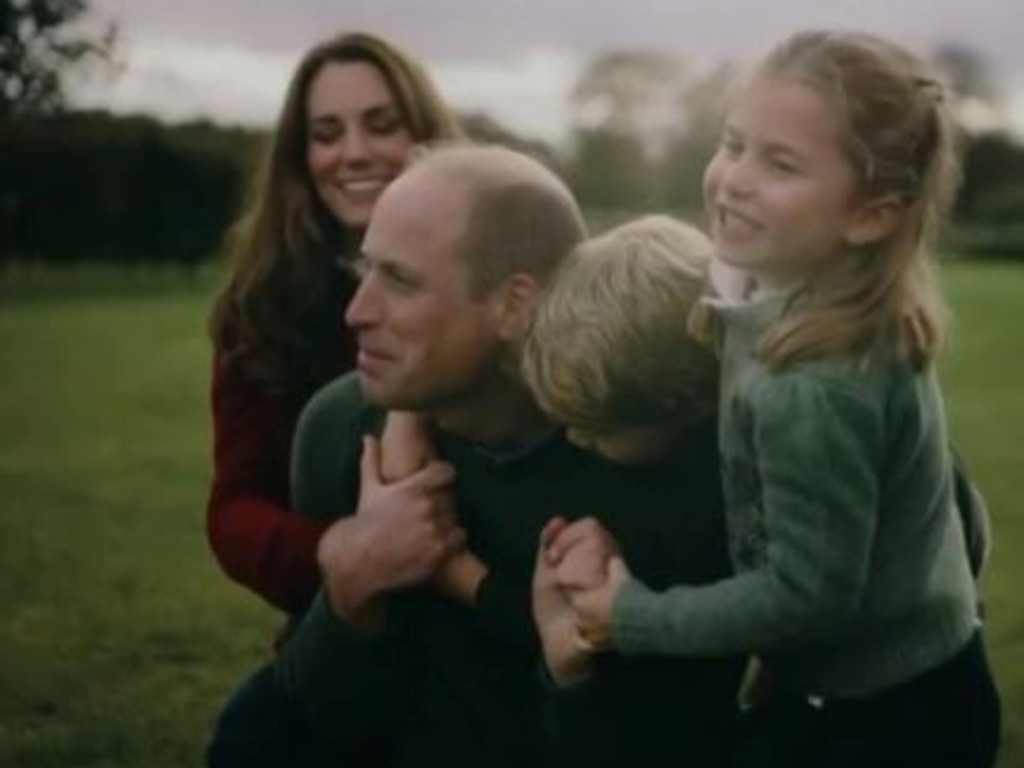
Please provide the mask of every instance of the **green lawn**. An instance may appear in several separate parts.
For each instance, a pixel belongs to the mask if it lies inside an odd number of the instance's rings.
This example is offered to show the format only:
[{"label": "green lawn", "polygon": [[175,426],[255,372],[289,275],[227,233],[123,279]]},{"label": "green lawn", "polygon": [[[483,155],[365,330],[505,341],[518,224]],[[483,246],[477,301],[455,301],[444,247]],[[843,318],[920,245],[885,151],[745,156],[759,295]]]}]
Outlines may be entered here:
[{"label": "green lawn", "polygon": [[[0,274],[0,766],[116,766],[125,768],[198,765],[211,718],[230,687],[267,655],[276,616],[221,575],[207,548],[202,527],[209,447],[206,401],[208,350],[202,325],[214,279],[86,273],[73,278]],[[1024,522],[1016,516],[1012,485],[1021,483],[1020,436],[1024,413],[1024,359],[1014,317],[1024,290],[1024,267],[957,264],[947,270],[949,294],[959,321],[944,377],[954,431],[992,505],[998,541],[986,584],[990,618],[989,642],[1005,704],[1004,768],[1024,766],[1024,616],[1015,597],[1024,581],[1024,560],[1014,546],[1024,543]]]}]

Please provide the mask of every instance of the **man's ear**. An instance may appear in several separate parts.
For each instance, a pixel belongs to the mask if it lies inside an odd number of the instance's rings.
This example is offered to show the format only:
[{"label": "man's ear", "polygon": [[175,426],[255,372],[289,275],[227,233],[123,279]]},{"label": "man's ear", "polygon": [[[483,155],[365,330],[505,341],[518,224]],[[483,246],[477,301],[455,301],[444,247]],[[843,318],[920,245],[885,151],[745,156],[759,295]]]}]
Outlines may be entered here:
[{"label": "man's ear", "polygon": [[524,272],[516,272],[506,279],[495,295],[494,312],[499,335],[506,341],[520,340],[525,334],[529,324],[540,287],[535,276]]},{"label": "man's ear", "polygon": [[861,205],[853,212],[844,237],[847,244],[856,247],[874,244],[886,239],[895,231],[902,221],[907,209],[907,202],[902,196],[895,194],[888,194],[873,199]]}]

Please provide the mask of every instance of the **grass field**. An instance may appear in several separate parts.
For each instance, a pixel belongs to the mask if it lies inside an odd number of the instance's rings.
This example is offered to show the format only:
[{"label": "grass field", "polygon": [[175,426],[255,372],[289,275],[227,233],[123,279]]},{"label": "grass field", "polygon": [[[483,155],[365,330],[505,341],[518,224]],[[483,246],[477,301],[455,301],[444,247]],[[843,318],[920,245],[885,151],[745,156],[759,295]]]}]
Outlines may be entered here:
[{"label": "grass field", "polygon": [[[129,768],[198,765],[211,718],[231,686],[266,656],[276,616],[222,576],[207,549],[203,531],[204,497],[209,470],[206,401],[208,350],[202,326],[213,276],[132,276],[88,272],[75,276],[0,274],[0,767],[76,766]],[[1024,476],[1020,433],[1024,426],[1024,367],[1017,306],[1024,294],[1024,266],[959,264],[947,269],[948,291],[959,321],[944,377],[954,431],[991,503],[996,531],[995,553],[985,583],[990,618],[988,639],[1004,701],[1005,732],[1002,768],[1024,768],[1024,617],[1018,596],[1024,580],[1024,525],[1017,496]]]}]

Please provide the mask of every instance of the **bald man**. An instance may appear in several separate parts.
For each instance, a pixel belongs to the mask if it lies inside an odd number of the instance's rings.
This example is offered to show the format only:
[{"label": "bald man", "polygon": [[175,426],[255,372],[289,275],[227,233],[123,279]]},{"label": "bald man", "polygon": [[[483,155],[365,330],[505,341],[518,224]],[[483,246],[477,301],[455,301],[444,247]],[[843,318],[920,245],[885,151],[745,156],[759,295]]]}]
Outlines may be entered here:
[{"label": "bald man", "polygon": [[[494,147],[450,147],[429,153],[389,187],[378,202],[363,244],[365,275],[345,317],[359,339],[358,371],[324,388],[306,408],[298,427],[293,474],[296,509],[316,518],[337,520],[320,542],[324,588],[278,660],[276,685],[336,764],[353,765],[353,756],[368,742],[386,743],[388,766],[417,766],[721,766],[730,735],[740,659],[628,659],[612,653],[600,656],[581,674],[566,674],[572,635],[566,603],[550,585],[532,616],[531,593],[540,533],[549,519],[595,517],[616,537],[635,572],[655,586],[712,581],[728,573],[711,423],[704,425],[664,463],[643,467],[616,467],[578,449],[537,408],[519,378],[515,354],[540,289],[586,232],[576,203],[561,181],[533,159]],[[413,410],[426,418],[439,458],[397,483],[381,480],[378,435],[387,409]],[[483,566],[466,573],[459,589],[440,589],[436,574],[467,551]]]}]

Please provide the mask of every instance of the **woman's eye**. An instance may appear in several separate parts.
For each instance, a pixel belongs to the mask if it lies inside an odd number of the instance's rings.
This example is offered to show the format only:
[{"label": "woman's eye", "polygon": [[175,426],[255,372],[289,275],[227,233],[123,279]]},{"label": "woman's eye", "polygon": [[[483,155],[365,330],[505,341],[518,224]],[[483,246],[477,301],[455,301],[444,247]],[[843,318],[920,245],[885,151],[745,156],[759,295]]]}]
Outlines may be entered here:
[{"label": "woman's eye", "polygon": [[328,144],[334,142],[341,136],[343,132],[341,128],[336,126],[319,125],[310,129],[309,134],[309,139],[313,142],[321,144]]},{"label": "woman's eye", "polygon": [[403,123],[398,117],[385,119],[373,121],[368,124],[368,131],[377,135],[389,135],[395,133],[403,127]]}]

